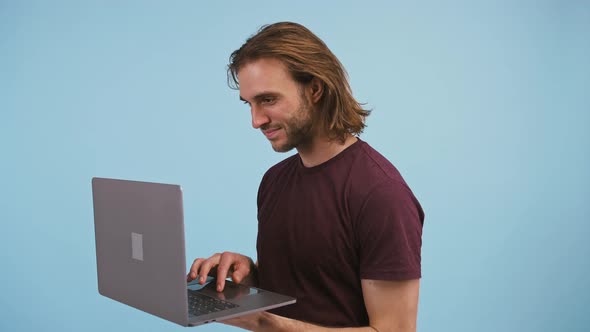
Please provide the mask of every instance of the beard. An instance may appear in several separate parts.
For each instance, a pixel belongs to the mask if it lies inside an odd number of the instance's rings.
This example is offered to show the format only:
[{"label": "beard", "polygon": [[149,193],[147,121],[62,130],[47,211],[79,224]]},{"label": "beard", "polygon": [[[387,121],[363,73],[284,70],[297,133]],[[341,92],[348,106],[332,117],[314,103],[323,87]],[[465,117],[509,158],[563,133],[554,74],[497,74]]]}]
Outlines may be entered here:
[{"label": "beard", "polygon": [[285,131],[286,135],[286,141],[283,143],[277,142],[275,143],[271,142],[272,148],[277,152],[287,152],[297,147],[310,143],[313,137],[312,130],[312,126],[313,122],[311,117],[312,111],[309,101],[303,96],[301,96],[299,106],[293,117],[280,125]]}]

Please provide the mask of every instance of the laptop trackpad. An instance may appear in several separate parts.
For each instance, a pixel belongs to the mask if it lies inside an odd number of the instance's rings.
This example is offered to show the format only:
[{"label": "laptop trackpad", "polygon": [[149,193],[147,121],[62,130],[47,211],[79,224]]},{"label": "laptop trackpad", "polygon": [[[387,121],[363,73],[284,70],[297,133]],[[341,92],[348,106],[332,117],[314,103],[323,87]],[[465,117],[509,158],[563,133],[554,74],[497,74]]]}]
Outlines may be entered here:
[{"label": "laptop trackpad", "polygon": [[257,289],[227,281],[226,282],[223,292],[217,292],[216,287],[216,279],[209,277],[206,282],[202,285],[196,282],[189,283],[187,287],[189,290],[196,291],[205,295],[222,300],[236,300],[245,296],[253,295],[258,293]]}]

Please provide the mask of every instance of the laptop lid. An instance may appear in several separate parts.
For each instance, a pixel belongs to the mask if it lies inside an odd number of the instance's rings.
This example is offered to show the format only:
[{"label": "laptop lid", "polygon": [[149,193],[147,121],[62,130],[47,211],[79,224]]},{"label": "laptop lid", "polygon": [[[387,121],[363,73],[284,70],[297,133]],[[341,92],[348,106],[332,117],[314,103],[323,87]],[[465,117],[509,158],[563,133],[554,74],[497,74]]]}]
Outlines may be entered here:
[{"label": "laptop lid", "polygon": [[181,186],[176,185],[98,178],[93,178],[92,183],[95,229],[98,280],[99,294],[184,326],[188,325],[188,312],[182,194]]},{"label": "laptop lid", "polygon": [[[224,291],[220,293],[215,290],[213,278],[208,278],[206,285],[199,285],[195,281],[187,285],[182,196],[181,186],[176,185],[101,178],[92,178],[92,184],[95,226],[97,265],[99,294],[184,326],[192,326],[225,319],[295,303],[295,298],[257,288],[240,285],[227,281]],[[206,313],[196,312],[191,299],[191,310],[189,310],[188,292],[193,296],[202,295],[213,301],[232,302],[232,306]]]}]

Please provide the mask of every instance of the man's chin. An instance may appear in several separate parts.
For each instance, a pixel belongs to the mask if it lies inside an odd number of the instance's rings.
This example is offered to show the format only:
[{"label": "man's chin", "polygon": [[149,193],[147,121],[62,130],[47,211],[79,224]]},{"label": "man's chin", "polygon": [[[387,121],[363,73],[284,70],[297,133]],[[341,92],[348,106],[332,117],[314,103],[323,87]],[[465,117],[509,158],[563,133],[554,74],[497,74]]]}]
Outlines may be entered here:
[{"label": "man's chin", "polygon": [[281,144],[278,142],[271,142],[271,145],[274,151],[277,152],[282,153],[291,151],[294,147],[293,145],[289,144]]}]

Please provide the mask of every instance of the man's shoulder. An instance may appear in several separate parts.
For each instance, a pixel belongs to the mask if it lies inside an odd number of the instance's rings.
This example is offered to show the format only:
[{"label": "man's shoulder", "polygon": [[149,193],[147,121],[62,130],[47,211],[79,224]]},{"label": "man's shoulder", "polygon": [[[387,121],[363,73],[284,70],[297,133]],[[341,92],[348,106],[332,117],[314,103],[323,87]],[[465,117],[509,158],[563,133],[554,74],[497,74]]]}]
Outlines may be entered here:
[{"label": "man's shoulder", "polygon": [[410,188],[397,168],[384,156],[365,142],[362,142],[351,165],[350,176],[348,177],[349,185],[349,195],[351,207],[359,209],[365,204],[368,199],[383,199],[388,200],[395,197],[405,197],[414,200],[414,196]]},{"label": "man's shoulder", "polygon": [[397,182],[405,185],[405,181],[398,170],[389,159],[388,159],[375,149],[365,142],[362,142],[353,167],[354,171],[364,174],[361,178],[363,182],[374,182],[378,183],[387,182]]},{"label": "man's shoulder", "polygon": [[367,212],[367,208],[384,210],[389,209],[393,209],[397,211],[403,211],[410,206],[416,207],[409,210],[415,211],[415,215],[419,220],[423,220],[424,214],[419,202],[397,168],[386,158],[376,150],[367,144],[363,144],[360,153],[353,166],[353,172],[356,176],[351,176],[350,194],[350,198],[349,202],[352,214],[355,218]]}]

